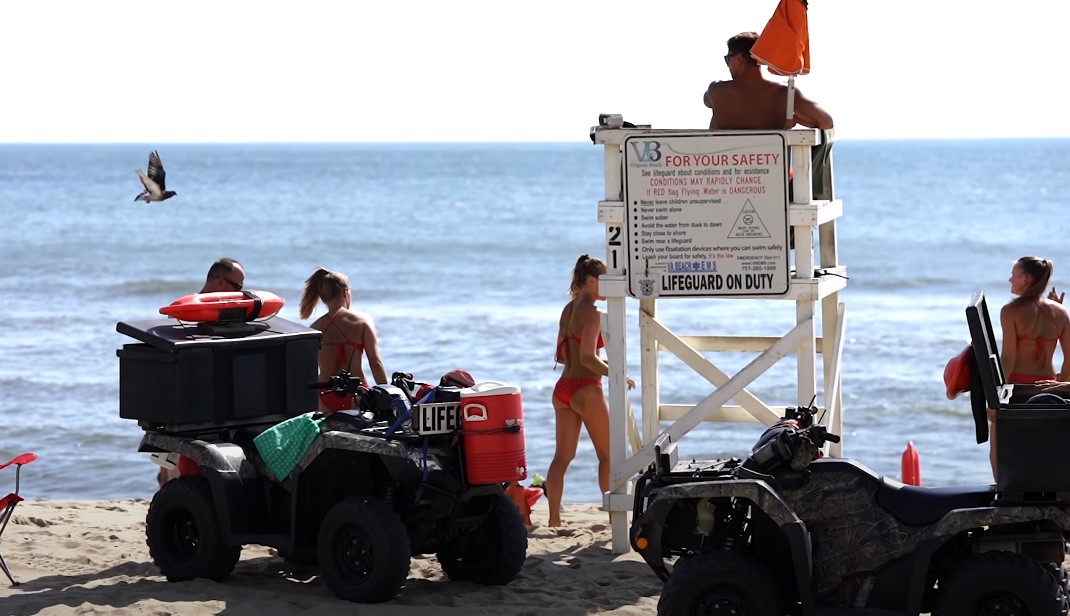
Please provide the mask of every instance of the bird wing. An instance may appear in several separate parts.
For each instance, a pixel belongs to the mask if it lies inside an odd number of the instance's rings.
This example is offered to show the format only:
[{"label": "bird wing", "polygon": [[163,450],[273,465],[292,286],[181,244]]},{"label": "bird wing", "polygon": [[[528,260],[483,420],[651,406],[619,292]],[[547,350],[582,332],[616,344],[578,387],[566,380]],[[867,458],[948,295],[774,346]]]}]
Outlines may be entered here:
[{"label": "bird wing", "polygon": [[165,191],[165,171],[160,158],[156,151],[152,151],[149,155],[147,177],[156,184],[160,192]]},{"label": "bird wing", "polygon": [[[140,170],[136,170],[137,174],[145,189],[145,194],[155,197],[159,197],[162,193],[162,187],[155,181]],[[152,168],[150,164],[150,175],[152,171]]]}]

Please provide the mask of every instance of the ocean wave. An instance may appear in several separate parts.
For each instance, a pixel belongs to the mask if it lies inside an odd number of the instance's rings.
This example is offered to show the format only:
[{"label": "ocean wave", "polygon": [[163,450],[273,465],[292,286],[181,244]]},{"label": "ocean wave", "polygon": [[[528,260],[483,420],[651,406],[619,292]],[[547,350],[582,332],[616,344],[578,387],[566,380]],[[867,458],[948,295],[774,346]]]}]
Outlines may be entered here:
[{"label": "ocean wave", "polygon": [[203,281],[150,278],[148,279],[137,279],[110,284],[102,287],[99,296],[142,297],[178,297],[198,291]]}]

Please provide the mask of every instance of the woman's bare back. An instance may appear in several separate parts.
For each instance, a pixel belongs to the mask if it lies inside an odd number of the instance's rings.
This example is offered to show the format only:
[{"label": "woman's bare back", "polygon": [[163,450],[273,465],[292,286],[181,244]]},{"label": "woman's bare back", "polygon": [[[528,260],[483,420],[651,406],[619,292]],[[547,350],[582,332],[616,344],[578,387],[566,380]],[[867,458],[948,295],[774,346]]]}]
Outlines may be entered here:
[{"label": "woman's bare back", "polygon": [[564,365],[562,376],[573,377],[600,378],[601,375],[584,366],[581,357],[582,336],[585,326],[590,329],[593,322],[595,340],[592,344],[597,354],[597,338],[600,334],[600,314],[596,306],[592,303],[585,303],[573,300],[563,308],[559,321],[558,350],[557,360]]},{"label": "woman's bare back", "polygon": [[1015,348],[1015,357],[1010,372],[1026,375],[1055,375],[1053,357],[1057,346],[1067,327],[1068,317],[1065,309],[1052,302],[1041,300],[1006,307],[1014,324]]}]

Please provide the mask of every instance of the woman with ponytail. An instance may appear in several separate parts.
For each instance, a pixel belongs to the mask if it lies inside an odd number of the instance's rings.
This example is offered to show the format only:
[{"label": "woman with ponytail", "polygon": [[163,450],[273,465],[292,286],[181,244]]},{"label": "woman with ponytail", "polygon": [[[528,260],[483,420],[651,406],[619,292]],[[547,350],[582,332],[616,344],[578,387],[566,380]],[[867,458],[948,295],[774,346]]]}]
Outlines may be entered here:
[{"label": "woman with ponytail", "polygon": [[[1070,380],[1070,315],[1060,303],[1042,297],[1053,272],[1053,262],[1036,256],[1027,256],[1016,260],[1009,279],[1012,294],[1018,296],[1001,308],[1000,319],[1002,332],[1001,359],[1007,382],[1015,384],[1026,384]],[[997,472],[995,416],[993,410],[988,409],[989,429],[990,461],[994,478]],[[1056,346],[1061,347],[1063,356],[1061,370],[1056,374],[1053,362]]]},{"label": "woman with ponytail", "polygon": [[[599,292],[599,277],[607,271],[604,261],[582,254],[574,266],[569,292],[571,299],[560,315],[555,361],[563,365],[563,371],[554,389],[552,401],[556,419],[556,449],[546,477],[545,487],[549,508],[549,526],[560,526],[565,473],[576,454],[581,426],[585,427],[591,439],[598,461],[598,479],[600,490],[605,493],[609,488],[609,412],[607,399],[603,391],[601,377],[609,374],[609,366],[599,355],[599,350],[604,346],[600,330],[601,318],[594,301],[605,299]],[[635,384],[628,379],[629,388]]]},{"label": "woman with ponytail", "polygon": [[[1066,327],[1070,319],[1066,309],[1060,304],[1043,297],[1053,271],[1053,264],[1046,259],[1028,255],[1019,259],[1014,265],[1009,279],[1012,294],[1017,296],[1001,309],[1000,318],[1003,337],[1001,353],[1002,364],[1009,383],[1024,384],[1055,380],[1070,381],[1070,327]],[[1057,345],[1062,348],[1063,358],[1061,370],[1057,373],[1052,362]]]},{"label": "woman with ponytail", "polygon": [[[362,368],[362,357],[367,354],[368,364],[376,383],[387,384],[386,370],[379,351],[377,333],[371,315],[351,310],[351,290],[345,275],[320,267],[307,279],[299,308],[300,319],[309,319],[319,301],[323,303],[328,311],[312,323],[311,327],[323,333],[323,339],[318,356],[319,376],[323,381],[345,369],[369,386]],[[320,397],[321,410],[333,411],[353,408],[353,396],[339,397],[331,391]]]}]

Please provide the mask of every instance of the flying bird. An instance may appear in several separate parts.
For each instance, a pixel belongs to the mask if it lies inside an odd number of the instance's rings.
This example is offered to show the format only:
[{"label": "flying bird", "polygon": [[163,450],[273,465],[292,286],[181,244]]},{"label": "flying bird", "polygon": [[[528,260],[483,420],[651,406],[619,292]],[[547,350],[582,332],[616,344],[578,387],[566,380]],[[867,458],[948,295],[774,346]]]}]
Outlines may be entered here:
[{"label": "flying bird", "polygon": [[154,202],[163,201],[177,194],[175,191],[165,190],[165,171],[157,151],[152,151],[148,157],[147,175],[138,168],[137,173],[143,185],[145,190],[135,197],[134,201]]}]

